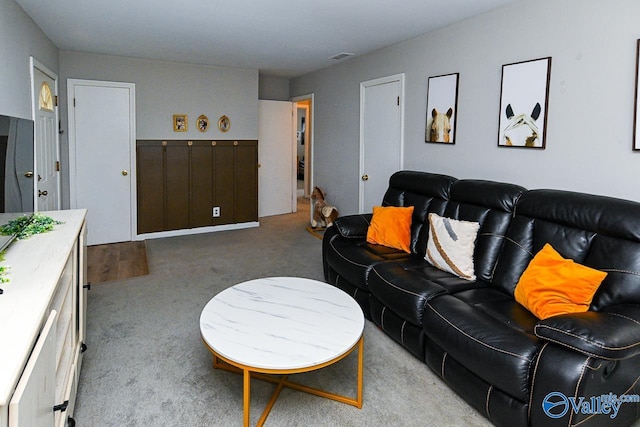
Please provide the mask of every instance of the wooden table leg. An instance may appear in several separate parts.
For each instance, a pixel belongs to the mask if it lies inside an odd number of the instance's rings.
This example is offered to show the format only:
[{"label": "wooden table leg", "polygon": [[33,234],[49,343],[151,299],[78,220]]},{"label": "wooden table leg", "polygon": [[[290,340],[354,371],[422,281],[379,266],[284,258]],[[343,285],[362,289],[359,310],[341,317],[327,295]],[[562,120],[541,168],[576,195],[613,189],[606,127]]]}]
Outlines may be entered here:
[{"label": "wooden table leg", "polygon": [[363,364],[364,342],[364,334],[360,339],[358,346],[358,357],[357,380],[357,406],[360,410],[362,408],[363,400]]},{"label": "wooden table leg", "polygon": [[243,391],[244,399],[244,421],[243,423],[244,427],[249,427],[250,423],[250,382],[251,378],[250,371],[244,368],[243,373],[244,393]]}]

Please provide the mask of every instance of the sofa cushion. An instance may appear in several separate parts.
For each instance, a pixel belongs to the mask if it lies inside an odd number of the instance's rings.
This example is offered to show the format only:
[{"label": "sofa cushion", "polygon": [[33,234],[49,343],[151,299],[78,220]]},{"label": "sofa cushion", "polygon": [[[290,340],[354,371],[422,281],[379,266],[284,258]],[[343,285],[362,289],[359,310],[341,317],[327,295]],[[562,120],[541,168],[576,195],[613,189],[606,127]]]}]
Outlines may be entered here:
[{"label": "sofa cushion", "polygon": [[609,311],[595,312],[591,311],[556,317],[539,322],[534,329],[536,336],[590,356],[606,359],[618,360],[637,356],[640,352],[640,306],[632,304],[614,306]]},{"label": "sofa cushion", "polygon": [[474,260],[473,256],[477,235],[479,228],[479,223],[445,218],[431,212],[428,217],[429,225],[429,236],[425,258],[428,262],[437,268],[467,280],[475,281],[474,266]]},{"label": "sofa cushion", "polygon": [[382,206],[414,206],[411,230],[411,252],[424,258],[428,233],[426,225],[427,214],[431,212],[442,214],[446,207],[451,185],[457,180],[453,177],[437,174],[409,171],[400,171],[395,173],[390,177],[389,186],[383,198]]},{"label": "sofa cushion", "polygon": [[[401,261],[382,262],[372,268],[367,280],[369,289],[373,297],[392,310],[401,318],[417,326],[421,326],[423,313],[426,302],[435,297],[446,293],[444,288],[431,280],[425,275],[416,274],[412,271],[404,269]],[[441,271],[431,267],[435,271]]]},{"label": "sofa cushion", "polygon": [[534,257],[520,278],[514,292],[515,299],[540,319],[546,319],[556,315],[580,312],[584,312],[588,310],[595,292],[607,273],[581,265],[570,259],[564,259],[550,244],[546,244]]},{"label": "sofa cushion", "polygon": [[336,218],[333,224],[335,228],[343,237],[350,238],[366,238],[367,233],[371,220],[372,214],[362,214],[360,215],[350,215]]},{"label": "sofa cushion", "polygon": [[450,198],[443,216],[465,221],[478,222],[480,227],[475,245],[474,259],[475,263],[474,273],[479,280],[490,281],[493,274],[494,267],[504,243],[503,239],[509,227],[517,201],[525,191],[523,187],[511,184],[482,180],[472,180],[467,179],[457,181],[451,186]]},{"label": "sofa cushion", "polygon": [[584,265],[609,273],[595,293],[591,306],[591,310],[600,310],[618,304],[632,303],[640,304],[640,203],[602,196],[555,190],[531,190],[523,194],[517,204],[515,215],[508,231],[504,237],[504,246],[494,271],[492,284],[512,294],[520,277],[533,257],[548,242],[564,256]]},{"label": "sofa cushion", "polygon": [[434,298],[426,304],[423,317],[423,329],[426,335],[455,359],[480,378],[523,402],[527,402],[529,397],[531,369],[543,344],[532,332],[537,319],[519,304],[511,296],[492,288],[483,288],[463,292],[455,295],[444,295]]},{"label": "sofa cushion", "polygon": [[401,250],[405,252],[410,253],[412,214],[413,216],[414,206],[403,207],[387,206],[388,207],[374,206],[372,219],[368,228],[366,240],[369,243],[381,245]]},{"label": "sofa cushion", "polygon": [[325,257],[325,261],[346,280],[354,286],[358,288],[364,289],[368,288],[366,281],[367,277],[372,266],[381,261],[393,259],[401,259],[409,256],[406,252],[396,249],[380,245],[375,245],[367,243],[365,239],[347,239],[338,234],[333,236],[329,242]]}]

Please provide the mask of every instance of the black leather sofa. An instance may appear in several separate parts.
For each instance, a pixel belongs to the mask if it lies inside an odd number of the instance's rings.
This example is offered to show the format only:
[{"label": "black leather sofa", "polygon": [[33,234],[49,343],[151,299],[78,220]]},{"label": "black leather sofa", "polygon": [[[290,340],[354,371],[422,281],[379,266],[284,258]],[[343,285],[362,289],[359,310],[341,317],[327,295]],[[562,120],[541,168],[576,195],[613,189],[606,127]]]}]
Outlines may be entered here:
[{"label": "black leather sofa", "polygon": [[[526,190],[518,185],[478,180],[458,180],[453,177],[422,172],[402,171],[393,174],[382,202],[382,206],[414,206],[411,235],[411,254],[365,242],[371,214],[340,217],[325,233],[323,240],[323,264],[325,279],[354,297],[368,318],[401,345],[424,362],[464,399],[496,425],[506,426],[629,425],[640,417],[640,403],[601,398],[613,394],[631,399],[640,393],[640,203],[594,195],[554,190]],[[593,297],[590,310],[585,313],[561,315],[540,320],[514,300],[514,288],[532,257],[548,242],[568,259],[609,273]],[[470,282],[437,269],[423,260],[429,231],[427,216],[431,212],[451,218],[480,223],[474,254],[476,281]],[[608,401],[618,404],[617,410],[605,405]]]}]

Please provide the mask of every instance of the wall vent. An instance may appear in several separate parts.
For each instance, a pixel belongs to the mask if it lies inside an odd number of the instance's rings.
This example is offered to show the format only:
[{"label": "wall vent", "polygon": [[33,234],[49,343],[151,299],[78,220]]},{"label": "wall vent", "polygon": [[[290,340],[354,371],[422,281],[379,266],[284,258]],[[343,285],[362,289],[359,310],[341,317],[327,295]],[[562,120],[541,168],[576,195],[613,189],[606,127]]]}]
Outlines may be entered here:
[{"label": "wall vent", "polygon": [[334,60],[340,60],[344,58],[349,57],[354,55],[353,53],[343,52],[341,52],[329,58],[329,59]]}]

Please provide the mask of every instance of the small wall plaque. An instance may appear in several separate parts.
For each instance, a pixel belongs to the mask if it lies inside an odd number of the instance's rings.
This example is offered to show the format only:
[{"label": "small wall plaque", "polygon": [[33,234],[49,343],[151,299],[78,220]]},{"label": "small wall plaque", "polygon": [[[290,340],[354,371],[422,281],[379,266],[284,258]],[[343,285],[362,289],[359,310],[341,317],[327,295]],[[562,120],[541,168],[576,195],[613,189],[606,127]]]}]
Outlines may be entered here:
[{"label": "small wall plaque", "polygon": [[183,114],[174,114],[173,117],[173,128],[174,132],[186,132],[188,129],[188,116]]},{"label": "small wall plaque", "polygon": [[226,115],[222,115],[224,116],[221,116],[218,122],[218,126],[219,130],[223,132],[227,132],[230,128],[230,120]]},{"label": "small wall plaque", "polygon": [[197,127],[199,131],[204,132],[208,129],[209,124],[209,120],[206,115],[200,115],[197,119]]}]

